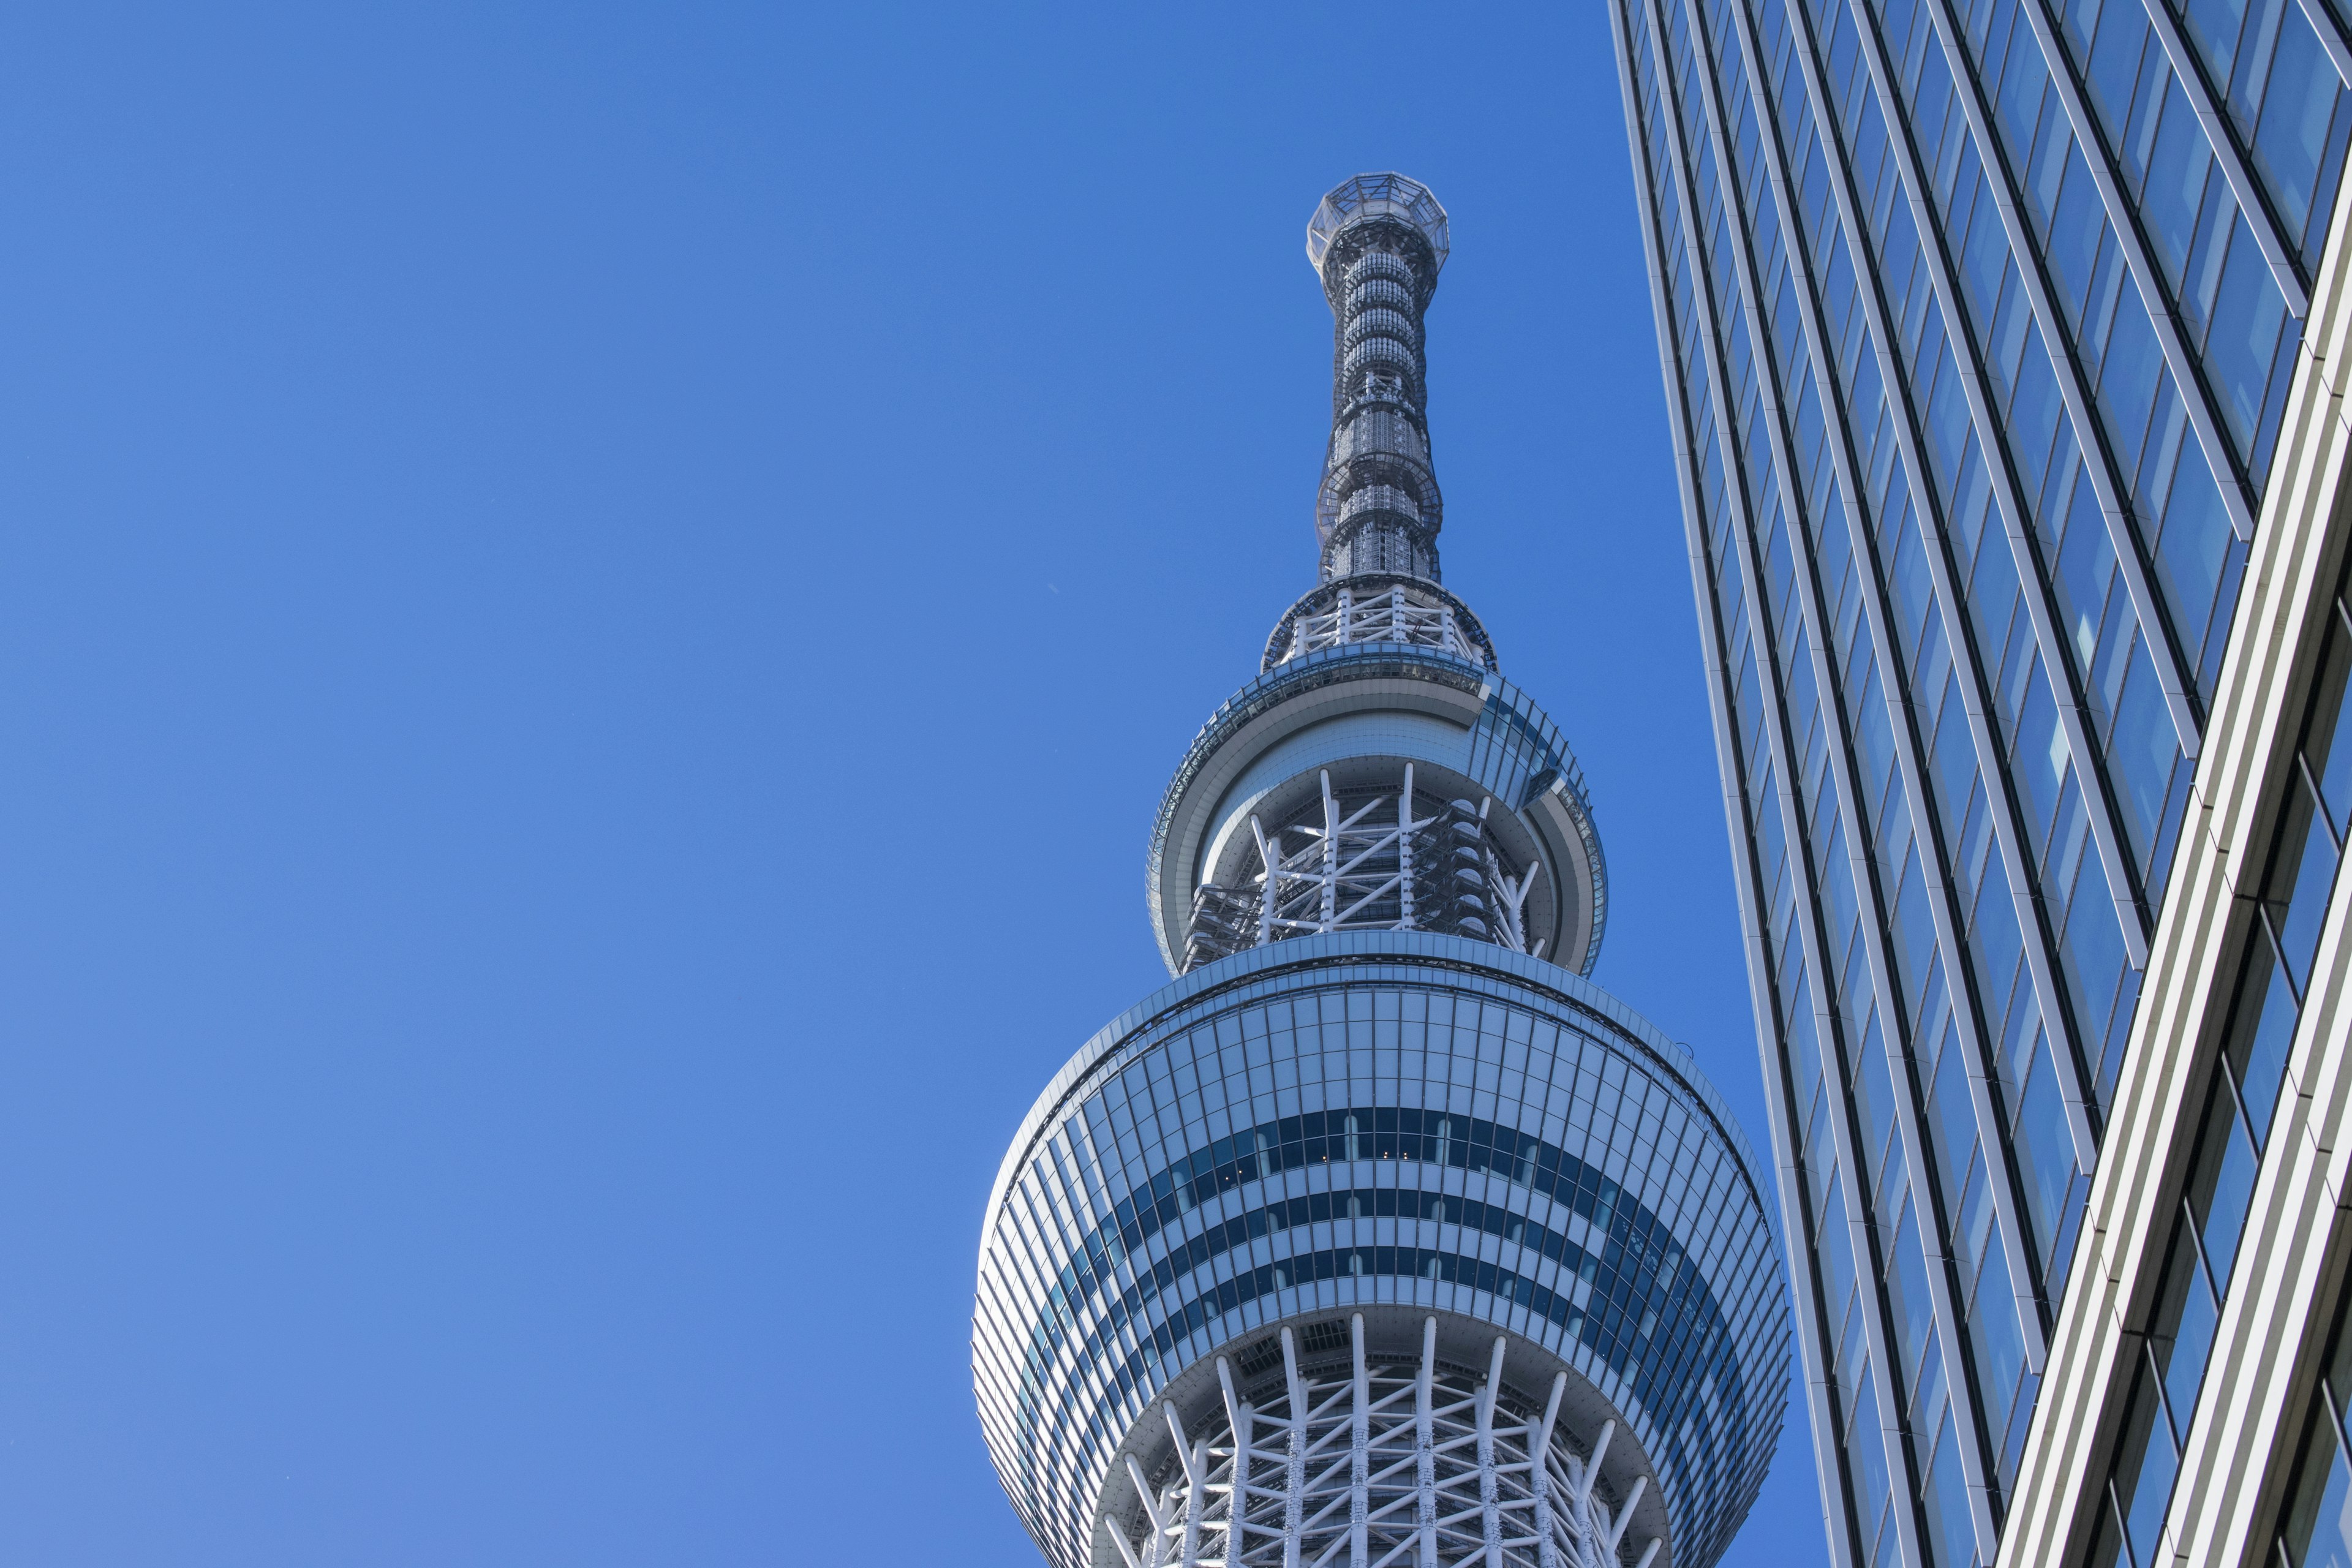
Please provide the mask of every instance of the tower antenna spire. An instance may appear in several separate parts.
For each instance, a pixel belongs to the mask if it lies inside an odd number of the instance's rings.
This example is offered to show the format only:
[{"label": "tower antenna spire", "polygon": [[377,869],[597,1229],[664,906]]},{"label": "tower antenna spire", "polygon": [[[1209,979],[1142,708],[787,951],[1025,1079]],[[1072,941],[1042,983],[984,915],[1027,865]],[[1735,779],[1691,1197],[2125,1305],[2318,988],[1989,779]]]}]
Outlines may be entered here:
[{"label": "tower antenna spire", "polygon": [[1440,576],[1435,538],[1442,524],[1443,501],[1432,468],[1427,424],[1423,316],[1450,249],[1446,212],[1427,187],[1397,173],[1359,174],[1326,194],[1308,223],[1307,249],[1335,317],[1333,426],[1316,509],[1322,582],[1372,573],[1408,574],[1435,582]]},{"label": "tower antenna spire", "polygon": [[1433,468],[1427,423],[1423,316],[1449,252],[1449,219],[1429,188],[1398,173],[1357,174],[1323,196],[1307,225],[1307,253],[1321,281],[1334,318],[1333,423],[1316,507],[1320,553],[1318,585],[1290,608],[1265,646],[1263,669],[1342,643],[1401,642],[1438,648],[1493,670],[1496,650],[1475,614],[1442,586],[1436,537],[1443,521],[1443,500]]}]

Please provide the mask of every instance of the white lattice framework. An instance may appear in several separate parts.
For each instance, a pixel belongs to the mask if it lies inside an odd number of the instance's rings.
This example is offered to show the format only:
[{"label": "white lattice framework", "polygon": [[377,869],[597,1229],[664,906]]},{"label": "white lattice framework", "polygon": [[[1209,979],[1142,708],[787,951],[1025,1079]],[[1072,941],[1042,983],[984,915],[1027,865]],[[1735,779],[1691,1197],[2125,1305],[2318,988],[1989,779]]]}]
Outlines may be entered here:
[{"label": "white lattice framework", "polygon": [[[1496,1337],[1487,1376],[1476,1382],[1438,1364],[1435,1318],[1426,1321],[1419,1364],[1368,1364],[1361,1314],[1352,1318],[1350,1366],[1341,1374],[1310,1377],[1301,1373],[1291,1329],[1281,1329],[1284,1386],[1264,1408],[1240,1396],[1229,1360],[1218,1357],[1224,1430],[1191,1436],[1171,1404],[1161,1406],[1177,1460],[1165,1482],[1155,1487],[1131,1455],[1126,1468],[1142,1515],[1139,1542],[1110,1513],[1103,1524],[1128,1568],[1601,1568],[1622,1563],[1628,1529],[1648,1483],[1643,1476],[1613,1509],[1595,1487],[1616,1423],[1605,1423],[1588,1459],[1553,1437],[1567,1374],[1556,1374],[1543,1415],[1521,1421],[1499,1406],[1506,1338]],[[1664,1541],[1654,1537],[1641,1550],[1634,1568],[1653,1568]]]},{"label": "white lattice framework", "polygon": [[1333,608],[1318,615],[1300,616],[1293,627],[1288,658],[1328,647],[1366,642],[1391,642],[1434,648],[1486,667],[1486,654],[1463,630],[1453,607],[1398,585],[1385,591],[1359,598],[1349,588],[1340,589]]},{"label": "white lattice framework", "polygon": [[1545,942],[1528,940],[1525,909],[1541,866],[1536,860],[1516,874],[1506,865],[1486,831],[1491,796],[1419,816],[1412,763],[1406,763],[1398,793],[1377,793],[1360,803],[1339,801],[1328,769],[1320,773],[1320,821],[1292,822],[1269,830],[1255,813],[1248,820],[1258,856],[1258,872],[1239,889],[1207,883],[1198,889],[1188,937],[1187,968],[1289,936],[1357,930],[1431,930],[1471,936],[1540,957]]}]

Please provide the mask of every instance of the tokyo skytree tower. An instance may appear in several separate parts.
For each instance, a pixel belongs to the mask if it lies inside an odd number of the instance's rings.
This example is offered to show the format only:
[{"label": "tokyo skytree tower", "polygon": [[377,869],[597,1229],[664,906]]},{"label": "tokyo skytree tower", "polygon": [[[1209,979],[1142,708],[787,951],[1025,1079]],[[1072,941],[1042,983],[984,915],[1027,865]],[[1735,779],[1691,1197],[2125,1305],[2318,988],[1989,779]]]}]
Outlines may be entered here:
[{"label": "tokyo skytree tower", "polygon": [[1173,980],[1089,1039],[1050,1082],[1016,1133],[989,1198],[971,1339],[978,1412],[1013,1506],[1055,1568],[1703,1568],[1717,1560],[1757,1494],[1782,1421],[1790,1329],[1766,1173],[1687,1052],[1588,980],[1607,914],[1605,865],[1580,772],[1556,726],[1502,675],[1487,630],[1438,577],[1442,503],[1429,449],[1423,321],[1448,253],[1448,217],[1428,188],[1394,173],[1356,176],[1325,196],[1307,226],[1307,252],[1336,318],[1333,428],[1317,507],[1320,580],[1276,625],[1255,676],[1195,736],[1160,804],[1147,861],[1149,911]]}]

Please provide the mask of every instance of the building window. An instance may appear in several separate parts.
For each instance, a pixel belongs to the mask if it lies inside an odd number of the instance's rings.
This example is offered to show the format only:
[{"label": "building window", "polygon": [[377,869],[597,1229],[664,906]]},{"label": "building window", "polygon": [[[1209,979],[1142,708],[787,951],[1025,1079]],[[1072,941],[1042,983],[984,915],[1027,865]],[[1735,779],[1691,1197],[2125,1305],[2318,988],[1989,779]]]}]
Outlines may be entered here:
[{"label": "building window", "polygon": [[2347,1442],[2344,1394],[2352,1391],[2352,1344],[2345,1334],[2347,1306],[2352,1304],[2352,1290],[2347,1290],[2339,1302],[2322,1373],[2305,1425],[2273,1556],[2285,1568],[2352,1568],[2352,1445]]}]

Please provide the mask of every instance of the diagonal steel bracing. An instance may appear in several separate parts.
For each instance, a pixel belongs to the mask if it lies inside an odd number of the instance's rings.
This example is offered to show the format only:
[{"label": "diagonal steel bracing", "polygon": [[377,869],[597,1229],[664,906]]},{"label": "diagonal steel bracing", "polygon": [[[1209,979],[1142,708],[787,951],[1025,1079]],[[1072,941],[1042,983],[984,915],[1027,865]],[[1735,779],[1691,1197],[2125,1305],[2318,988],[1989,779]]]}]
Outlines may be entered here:
[{"label": "diagonal steel bracing", "polygon": [[[1621,1563],[1646,1478],[1612,1509],[1594,1484],[1615,1424],[1604,1426],[1588,1460],[1554,1435],[1567,1374],[1556,1374],[1543,1415],[1518,1423],[1499,1399],[1507,1338],[1497,1335],[1486,1375],[1478,1379],[1437,1363],[1437,1320],[1428,1319],[1416,1363],[1368,1361],[1361,1314],[1351,1319],[1350,1357],[1344,1369],[1303,1373],[1291,1328],[1281,1329],[1284,1376],[1269,1404],[1254,1405],[1238,1387],[1230,1361],[1217,1358],[1223,1430],[1190,1435],[1172,1406],[1162,1406],[1177,1459],[1163,1485],[1154,1488],[1132,1456],[1127,1465],[1139,1508],[1140,1540],[1114,1515],[1104,1525],[1128,1568],[1610,1568]],[[1654,1562],[1664,1542],[1649,1540],[1637,1558],[1642,1568]]]}]

